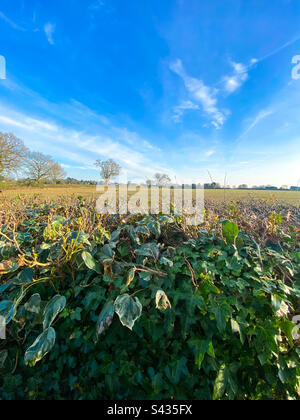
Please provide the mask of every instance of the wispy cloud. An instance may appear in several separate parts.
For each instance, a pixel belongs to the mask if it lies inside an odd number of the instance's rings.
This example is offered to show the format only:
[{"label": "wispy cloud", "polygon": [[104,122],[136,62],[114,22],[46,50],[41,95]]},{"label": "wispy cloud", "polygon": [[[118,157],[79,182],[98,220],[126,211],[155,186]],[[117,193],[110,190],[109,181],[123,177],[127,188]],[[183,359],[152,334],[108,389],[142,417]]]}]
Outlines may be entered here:
[{"label": "wispy cloud", "polygon": [[266,109],[261,111],[257,114],[257,115],[252,121],[249,126],[245,129],[241,135],[240,135],[238,140],[242,139],[243,138],[257,125],[263,120],[269,116],[273,114],[274,111],[270,109]]},{"label": "wispy cloud", "polygon": [[41,129],[41,130],[45,130],[53,132],[57,132],[58,129],[57,126],[44,121],[31,118],[24,115],[22,120],[18,120],[2,115],[0,115],[0,122],[13,126],[23,128],[30,131],[35,131]]},{"label": "wispy cloud", "polygon": [[185,111],[190,110],[195,110],[199,109],[199,105],[196,104],[189,100],[183,100],[179,105],[174,107],[173,110],[174,114],[173,117],[173,121],[177,123],[181,121]]},{"label": "wispy cloud", "polygon": [[[174,72],[181,77],[190,96],[193,101],[187,101],[188,107],[184,108],[179,106],[179,115],[182,116],[185,109],[197,109],[196,104],[201,104],[203,111],[211,118],[211,123],[216,129],[220,129],[223,125],[226,120],[226,115],[218,109],[217,102],[217,97],[218,90],[205,85],[201,79],[194,78],[189,76],[186,72],[183,66],[182,61],[178,59],[170,65],[170,69]],[[178,114],[178,108],[177,110],[177,116]],[[175,120],[176,118],[176,112],[175,114]]]},{"label": "wispy cloud", "polygon": [[248,79],[248,75],[247,68],[244,64],[241,63],[231,62],[234,71],[232,75],[224,77],[224,87],[227,93],[232,93],[242,86],[243,83]]},{"label": "wispy cloud", "polygon": [[282,45],[270,52],[264,56],[256,60],[256,62],[261,62],[275,55],[289,46],[300,40],[300,35],[298,35]]},{"label": "wispy cloud", "polygon": [[54,45],[54,42],[53,35],[55,31],[56,27],[56,25],[51,23],[46,23],[44,26],[44,31],[46,35],[48,42],[52,45]]},{"label": "wispy cloud", "polygon": [[22,31],[25,31],[26,29],[22,27],[21,27],[13,21],[7,17],[4,13],[0,11],[0,19],[4,20],[7,23],[14,29]]},{"label": "wispy cloud", "polygon": [[[72,126],[67,126],[62,123],[54,123],[46,119],[33,116],[24,112],[18,112],[0,103],[0,122],[3,130],[8,132],[12,131],[19,137],[23,139],[28,147],[51,155],[67,168],[90,170],[90,177],[96,177],[94,162],[96,158],[113,158],[118,161],[130,177],[138,178],[151,177],[156,172],[165,172],[170,173],[170,169],[159,163],[159,155],[160,149],[153,145],[137,133],[114,125],[108,119],[104,125],[100,118],[95,132],[77,129]],[[78,105],[80,114],[86,109],[85,120],[85,125],[90,126],[87,122],[95,119],[94,112],[87,107],[74,101],[69,107],[73,107],[73,114],[78,115]],[[64,118],[64,105],[60,110],[61,117]],[[66,118],[72,112],[68,108]],[[52,103],[47,103],[50,111]]]}]

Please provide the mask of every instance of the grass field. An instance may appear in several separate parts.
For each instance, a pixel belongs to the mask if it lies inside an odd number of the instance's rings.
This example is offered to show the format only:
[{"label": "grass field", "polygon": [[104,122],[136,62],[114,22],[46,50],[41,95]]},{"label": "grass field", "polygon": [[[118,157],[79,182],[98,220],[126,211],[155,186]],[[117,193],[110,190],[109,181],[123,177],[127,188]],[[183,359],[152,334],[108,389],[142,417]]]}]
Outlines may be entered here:
[{"label": "grass field", "polygon": [[[95,186],[73,185],[69,186],[56,186],[34,187],[24,187],[3,189],[0,195],[0,200],[11,199],[19,196],[23,197],[38,196],[42,199],[55,199],[64,196],[70,197],[75,196],[82,196],[86,198],[96,198],[100,195]],[[205,199],[219,201],[232,201],[252,199],[275,200],[283,201],[295,205],[300,205],[300,191],[275,191],[253,190],[205,190]]]}]

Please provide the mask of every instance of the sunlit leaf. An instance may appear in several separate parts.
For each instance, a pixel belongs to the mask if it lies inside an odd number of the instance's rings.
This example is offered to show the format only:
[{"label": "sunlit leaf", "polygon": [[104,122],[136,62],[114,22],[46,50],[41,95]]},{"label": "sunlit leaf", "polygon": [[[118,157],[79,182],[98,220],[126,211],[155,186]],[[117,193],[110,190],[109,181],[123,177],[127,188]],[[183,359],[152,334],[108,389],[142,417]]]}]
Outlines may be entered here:
[{"label": "sunlit leaf", "polygon": [[213,400],[219,400],[223,397],[226,387],[226,366],[224,363],[220,368],[217,377],[215,381],[213,393]]},{"label": "sunlit leaf", "polygon": [[237,237],[239,233],[239,230],[237,224],[232,222],[227,221],[223,226],[223,228],[222,233],[227,242],[231,244],[234,244]]},{"label": "sunlit leaf", "polygon": [[44,310],[44,317],[43,326],[44,330],[48,329],[51,325],[54,320],[59,313],[62,312],[65,307],[66,303],[66,299],[64,296],[56,295],[51,300],[46,306]]},{"label": "sunlit leaf", "polygon": [[137,297],[133,298],[127,294],[125,294],[118,297],[115,301],[115,312],[117,313],[122,324],[132,330],[133,327],[137,319],[141,317],[142,311],[142,305]]},{"label": "sunlit leaf", "polygon": [[127,281],[126,285],[128,288],[133,281],[134,281],[136,269],[135,268],[131,268],[128,273],[127,276]]},{"label": "sunlit leaf", "polygon": [[98,272],[96,273],[100,273],[101,271],[98,264],[97,263],[94,258],[89,252],[85,251],[83,251],[81,255],[83,260],[85,264],[89,269]]},{"label": "sunlit leaf", "polygon": [[171,304],[166,294],[163,290],[158,290],[156,293],[156,308],[160,310],[161,311],[165,311],[169,308],[171,308]]},{"label": "sunlit leaf", "polygon": [[24,357],[25,364],[31,366],[31,367],[35,366],[38,361],[39,361],[47,354],[51,351],[55,344],[56,336],[55,330],[52,328],[48,328],[40,335],[37,338],[31,346],[27,350]]},{"label": "sunlit leaf", "polygon": [[6,274],[8,273],[12,273],[18,270],[19,269],[19,265],[15,259],[13,259],[9,260],[0,262],[0,275]]}]

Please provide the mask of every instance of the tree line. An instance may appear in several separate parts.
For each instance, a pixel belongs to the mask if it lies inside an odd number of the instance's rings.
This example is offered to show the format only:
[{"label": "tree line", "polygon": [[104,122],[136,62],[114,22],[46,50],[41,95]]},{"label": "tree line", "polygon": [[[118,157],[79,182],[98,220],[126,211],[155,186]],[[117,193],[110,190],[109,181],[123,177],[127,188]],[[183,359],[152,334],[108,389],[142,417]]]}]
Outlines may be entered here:
[{"label": "tree line", "polygon": [[[39,152],[31,151],[25,146],[24,142],[11,133],[0,133],[0,181],[13,175],[22,174],[25,179],[39,183],[55,183],[78,184],[84,184],[95,185],[97,181],[79,181],[73,178],[66,178],[67,175],[62,166],[50,157]],[[102,183],[106,185],[110,184],[115,177],[119,175],[122,169],[121,166],[112,159],[106,160],[96,160],[95,165],[100,171]],[[145,185],[151,186],[152,185],[165,187],[171,184],[171,178],[166,174],[160,173],[156,173],[153,179],[148,179]],[[284,185],[280,188],[271,185],[263,186],[254,186],[251,188],[245,184],[241,184],[236,188],[247,190],[289,190],[288,186]],[[212,180],[212,183],[204,183],[204,189],[230,189],[230,186],[222,186]],[[290,187],[290,190],[299,191],[299,187],[300,179],[297,186]],[[197,187],[203,187],[199,183]]]},{"label": "tree line", "polygon": [[39,152],[31,151],[24,145],[24,142],[12,134],[8,133],[0,133],[0,178],[4,179],[6,177],[14,175],[21,174],[31,180],[40,183],[46,180],[55,183],[59,180],[66,178],[66,174],[61,165],[53,160],[50,156],[45,155]]}]

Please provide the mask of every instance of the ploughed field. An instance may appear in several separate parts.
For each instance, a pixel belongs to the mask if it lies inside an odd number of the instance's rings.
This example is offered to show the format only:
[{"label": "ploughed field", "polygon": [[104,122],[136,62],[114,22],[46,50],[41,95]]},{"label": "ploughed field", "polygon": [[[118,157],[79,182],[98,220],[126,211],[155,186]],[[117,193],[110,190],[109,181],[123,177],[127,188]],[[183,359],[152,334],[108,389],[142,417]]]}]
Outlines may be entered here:
[{"label": "ploughed field", "polygon": [[300,226],[299,193],[283,192],[212,190],[206,191],[204,222],[198,226],[189,226],[181,215],[113,215],[96,213],[96,187],[71,186],[2,191],[0,201],[0,319],[6,326],[0,330],[0,400],[19,399],[228,399],[300,399],[299,337],[300,291]]},{"label": "ploughed field", "polygon": [[[98,194],[95,186],[73,185],[58,185],[54,186],[32,187],[12,187],[4,188],[0,186],[0,201],[7,199],[12,199],[18,197],[24,198],[29,196],[34,197],[36,196],[42,199],[56,199],[60,197],[73,197],[82,196],[86,198],[96,198],[100,195]],[[255,190],[217,190],[205,190],[205,199],[210,200],[231,202],[229,201],[260,199],[270,201],[281,201],[295,205],[300,206],[300,191],[277,191]],[[144,186],[144,191],[145,195],[148,194],[147,190]]]}]

